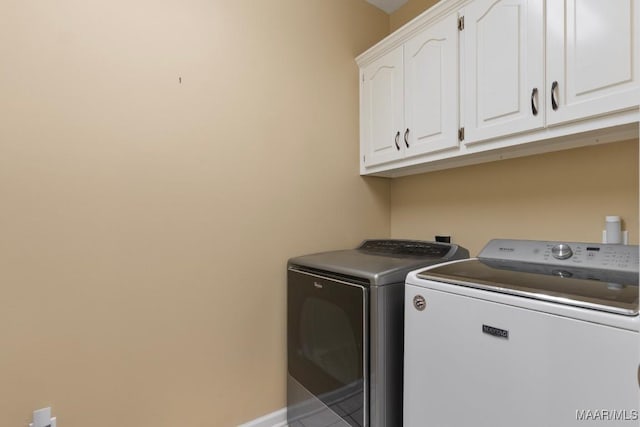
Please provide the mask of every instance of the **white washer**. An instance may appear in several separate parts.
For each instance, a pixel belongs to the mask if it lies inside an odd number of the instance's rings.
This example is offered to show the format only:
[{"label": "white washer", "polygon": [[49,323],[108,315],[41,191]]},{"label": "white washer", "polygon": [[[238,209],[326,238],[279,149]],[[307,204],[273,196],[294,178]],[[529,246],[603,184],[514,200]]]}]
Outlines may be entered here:
[{"label": "white washer", "polygon": [[640,386],[640,363],[638,301],[638,246],[508,240],[491,240],[477,258],[452,262],[408,273],[405,292],[404,427],[555,427],[620,425],[637,426],[639,418]]}]

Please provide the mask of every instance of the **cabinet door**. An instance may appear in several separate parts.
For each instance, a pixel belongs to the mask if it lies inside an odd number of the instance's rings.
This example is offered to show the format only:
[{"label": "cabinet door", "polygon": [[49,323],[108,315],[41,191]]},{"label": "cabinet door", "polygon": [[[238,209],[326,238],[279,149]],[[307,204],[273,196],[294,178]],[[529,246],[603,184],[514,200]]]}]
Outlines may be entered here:
[{"label": "cabinet door", "polygon": [[464,20],[464,65],[463,92],[465,144],[540,128],[545,124],[541,93],[544,80],[543,35],[543,0],[475,0],[463,10]]},{"label": "cabinet door", "polygon": [[404,47],[405,73],[405,127],[402,141],[405,145],[405,157],[452,148],[458,147],[458,43],[457,14],[454,14],[429,28],[406,43]]},{"label": "cabinet door", "polygon": [[[634,0],[554,0],[547,3],[547,94],[547,124],[554,124],[636,107],[640,99],[638,61],[638,2]],[[552,105],[551,94],[554,98],[556,105]]]},{"label": "cabinet door", "polygon": [[380,164],[400,158],[403,154],[402,136],[403,124],[403,54],[402,45],[369,65],[363,70],[361,80],[361,151],[365,167]]}]

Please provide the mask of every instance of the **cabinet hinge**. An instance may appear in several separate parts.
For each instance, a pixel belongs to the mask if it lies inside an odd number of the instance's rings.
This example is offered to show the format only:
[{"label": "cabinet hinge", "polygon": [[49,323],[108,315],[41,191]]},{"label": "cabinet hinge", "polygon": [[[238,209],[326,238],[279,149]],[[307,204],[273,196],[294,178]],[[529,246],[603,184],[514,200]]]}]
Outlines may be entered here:
[{"label": "cabinet hinge", "polygon": [[366,82],[365,81],[365,77],[363,72],[362,74],[362,83]]},{"label": "cabinet hinge", "polygon": [[366,163],[366,157],[367,156],[363,155],[363,163]]},{"label": "cabinet hinge", "polygon": [[460,31],[464,30],[464,16],[462,16],[458,18],[458,30]]},{"label": "cabinet hinge", "polygon": [[464,131],[464,127],[460,127],[458,133],[458,137],[459,141],[464,141],[464,137],[465,135]]}]

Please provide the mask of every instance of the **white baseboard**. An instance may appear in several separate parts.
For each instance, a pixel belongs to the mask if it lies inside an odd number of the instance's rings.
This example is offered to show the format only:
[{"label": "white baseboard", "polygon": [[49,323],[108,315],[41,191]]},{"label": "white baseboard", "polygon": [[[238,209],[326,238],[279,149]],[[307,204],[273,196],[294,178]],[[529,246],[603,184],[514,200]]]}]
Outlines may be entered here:
[{"label": "white baseboard", "polygon": [[274,412],[240,425],[239,427],[287,427],[287,413],[286,408],[283,408]]}]

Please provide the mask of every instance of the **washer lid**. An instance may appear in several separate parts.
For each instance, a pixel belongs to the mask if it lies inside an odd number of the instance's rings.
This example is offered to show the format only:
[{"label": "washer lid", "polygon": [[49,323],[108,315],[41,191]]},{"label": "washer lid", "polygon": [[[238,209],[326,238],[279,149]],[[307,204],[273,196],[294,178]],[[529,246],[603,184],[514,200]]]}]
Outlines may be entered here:
[{"label": "washer lid", "polygon": [[330,272],[365,280],[372,285],[377,286],[404,282],[407,272],[442,262],[468,257],[468,251],[454,244],[424,241],[387,239],[383,240],[366,240],[356,249],[332,251],[301,256],[289,259],[289,267],[303,268],[323,272]]},{"label": "washer lid", "polygon": [[632,316],[638,314],[638,273],[581,268],[563,267],[504,260],[472,259],[451,264],[433,267],[417,274],[419,278],[486,290],[590,309]]}]

